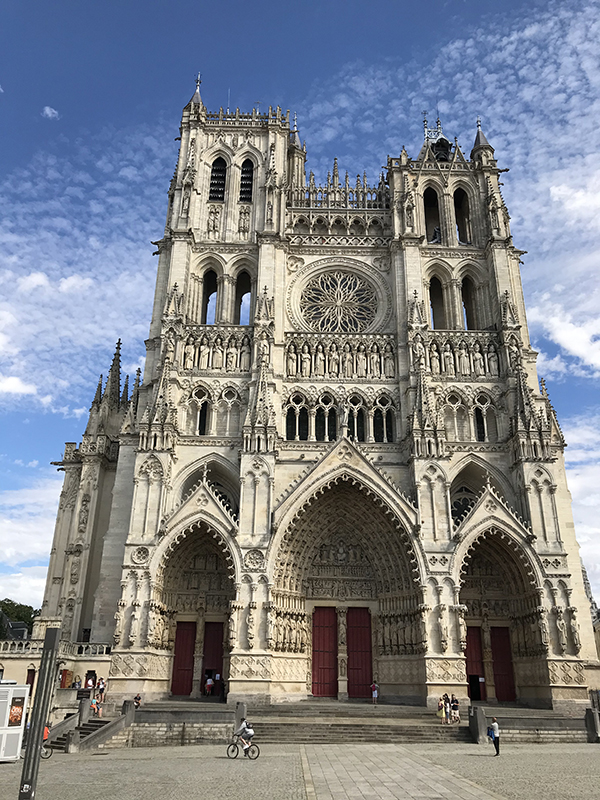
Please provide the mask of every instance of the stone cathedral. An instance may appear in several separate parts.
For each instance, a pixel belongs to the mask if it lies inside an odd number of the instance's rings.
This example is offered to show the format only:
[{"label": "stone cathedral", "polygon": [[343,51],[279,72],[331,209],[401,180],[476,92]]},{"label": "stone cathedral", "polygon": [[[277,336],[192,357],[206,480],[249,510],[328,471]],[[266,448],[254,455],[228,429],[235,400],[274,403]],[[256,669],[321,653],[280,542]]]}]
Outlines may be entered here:
[{"label": "stone cathedral", "polygon": [[157,246],[158,270],[145,367],[130,391],[121,379],[120,344],[105,382],[101,378],[81,444],[67,443],[60,469],[65,473],[38,636],[47,625],[61,625],[71,671],[85,671],[85,658],[96,645],[112,699],[141,694],[147,699],[203,695],[208,678],[229,700],[271,703],[326,697],[344,700],[369,696],[373,679],[387,701],[433,706],[442,692],[483,700],[559,708],[586,703],[599,666],[562,457],[565,443],[529,339],[519,267],[522,254],[513,243],[493,148],[478,124],[471,154],[425,120],[421,151],[391,156],[377,183],[341,175],[336,161],[322,186],[305,170],[307,151],[288,112],[208,112],[198,87],[182,114],[179,159],[169,189],[165,231]]}]

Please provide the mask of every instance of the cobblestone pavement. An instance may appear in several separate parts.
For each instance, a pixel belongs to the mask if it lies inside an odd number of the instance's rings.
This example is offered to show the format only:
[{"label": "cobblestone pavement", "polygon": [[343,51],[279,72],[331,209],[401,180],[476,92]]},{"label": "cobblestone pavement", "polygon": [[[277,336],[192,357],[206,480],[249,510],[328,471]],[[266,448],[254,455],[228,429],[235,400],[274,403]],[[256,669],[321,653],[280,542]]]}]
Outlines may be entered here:
[{"label": "cobblestone pavement", "polygon": [[[460,744],[401,745],[353,744],[349,745],[264,745],[258,761],[226,759],[224,746],[202,746],[125,749],[96,754],[66,755],[57,753],[48,761],[41,763],[36,800],[202,800],[230,800],[241,797],[262,800],[511,800],[596,800],[600,795],[600,747],[592,745],[506,745],[498,759],[492,758],[492,747]],[[17,800],[22,762],[0,764],[0,799]]]},{"label": "cobblestone pavement", "polygon": [[421,745],[405,745],[404,749],[466,778],[510,800],[597,800],[600,796],[600,745],[586,744],[501,744],[501,756],[494,759],[492,745],[447,745],[425,744]]}]

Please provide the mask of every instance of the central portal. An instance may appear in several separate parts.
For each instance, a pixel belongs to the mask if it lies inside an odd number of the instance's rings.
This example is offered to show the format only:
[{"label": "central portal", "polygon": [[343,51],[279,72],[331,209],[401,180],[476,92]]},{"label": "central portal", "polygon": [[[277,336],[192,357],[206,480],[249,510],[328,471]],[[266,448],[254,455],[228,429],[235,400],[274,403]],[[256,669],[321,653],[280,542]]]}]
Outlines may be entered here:
[{"label": "central portal", "polygon": [[369,608],[361,607],[329,607],[315,607],[313,614],[312,643],[312,693],[314,697],[365,698],[370,697],[373,672],[372,663],[371,628],[371,617]]}]

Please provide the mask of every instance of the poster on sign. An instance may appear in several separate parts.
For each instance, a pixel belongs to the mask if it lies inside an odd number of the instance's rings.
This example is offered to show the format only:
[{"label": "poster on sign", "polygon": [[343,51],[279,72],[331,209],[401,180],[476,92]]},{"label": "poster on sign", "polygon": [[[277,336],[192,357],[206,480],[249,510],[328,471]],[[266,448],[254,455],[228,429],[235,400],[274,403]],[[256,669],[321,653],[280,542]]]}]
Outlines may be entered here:
[{"label": "poster on sign", "polygon": [[28,685],[4,684],[0,683],[0,761],[17,761],[20,756],[26,722],[27,707],[30,687]]}]

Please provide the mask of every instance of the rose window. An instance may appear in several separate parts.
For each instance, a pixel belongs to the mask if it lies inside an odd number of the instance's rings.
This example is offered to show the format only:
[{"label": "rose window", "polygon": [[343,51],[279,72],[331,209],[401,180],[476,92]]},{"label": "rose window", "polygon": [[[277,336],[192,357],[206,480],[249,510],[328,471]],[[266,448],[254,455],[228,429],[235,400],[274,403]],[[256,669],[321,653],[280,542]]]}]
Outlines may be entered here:
[{"label": "rose window", "polygon": [[350,273],[337,271],[319,275],[311,280],[302,292],[300,300],[300,309],[307,324],[314,330],[322,332],[340,332],[353,333],[363,331],[369,327],[375,318],[377,311],[377,300],[375,291],[371,285],[360,277]]}]

